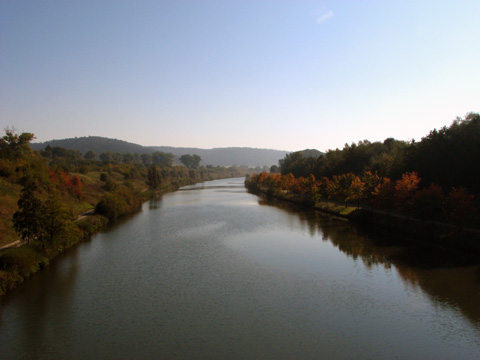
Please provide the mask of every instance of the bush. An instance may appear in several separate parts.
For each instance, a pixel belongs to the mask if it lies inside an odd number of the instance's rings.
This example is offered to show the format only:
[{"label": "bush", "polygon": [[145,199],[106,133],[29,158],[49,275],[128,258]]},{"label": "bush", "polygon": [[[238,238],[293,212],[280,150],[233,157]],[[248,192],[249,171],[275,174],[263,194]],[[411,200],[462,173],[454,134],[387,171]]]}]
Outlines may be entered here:
[{"label": "bush", "polygon": [[15,271],[9,272],[0,270],[0,296],[4,295],[7,291],[13,289],[16,285],[18,283],[22,282],[23,278],[19,275],[17,271]]},{"label": "bush", "polygon": [[103,187],[102,188],[107,191],[114,191],[117,187],[116,183],[112,180],[111,179],[107,179]]},{"label": "bush", "polygon": [[23,278],[29,277],[32,274],[39,270],[40,266],[44,264],[44,263],[48,263],[48,259],[38,252],[31,248],[26,246],[21,246],[23,247],[8,249],[3,252],[0,257],[0,269],[2,270],[17,271],[19,275]]},{"label": "bush", "polygon": [[124,205],[123,201],[116,195],[110,193],[104,195],[96,206],[95,208],[95,212],[106,217],[111,221],[113,221],[119,216],[123,213]]}]

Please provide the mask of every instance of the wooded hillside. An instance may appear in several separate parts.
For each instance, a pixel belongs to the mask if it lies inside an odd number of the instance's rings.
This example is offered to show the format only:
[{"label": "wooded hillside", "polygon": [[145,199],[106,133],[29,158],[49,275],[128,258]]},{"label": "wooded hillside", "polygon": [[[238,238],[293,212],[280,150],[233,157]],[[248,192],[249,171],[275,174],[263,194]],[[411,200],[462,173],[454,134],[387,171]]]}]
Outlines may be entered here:
[{"label": "wooded hillside", "polygon": [[120,153],[145,154],[153,153],[158,151],[173,154],[176,163],[179,163],[179,157],[185,154],[198,154],[202,159],[202,165],[223,166],[249,166],[253,167],[260,166],[270,166],[275,164],[288,153],[287,151],[268,149],[262,149],[242,147],[216,148],[211,149],[159,146],[144,146],[120,140],[96,136],[82,137],[49,141],[41,143],[32,143],[31,146],[34,150],[44,150],[47,146],[78,150],[83,154],[91,150],[98,155],[107,151]]}]

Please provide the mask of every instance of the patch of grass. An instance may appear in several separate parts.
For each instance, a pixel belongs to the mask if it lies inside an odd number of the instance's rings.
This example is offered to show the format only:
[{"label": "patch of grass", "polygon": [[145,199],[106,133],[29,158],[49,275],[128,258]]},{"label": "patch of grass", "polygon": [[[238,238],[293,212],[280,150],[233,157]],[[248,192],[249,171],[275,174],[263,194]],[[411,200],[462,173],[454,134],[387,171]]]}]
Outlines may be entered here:
[{"label": "patch of grass", "polygon": [[348,216],[353,212],[357,210],[357,208],[356,207],[340,205],[336,203],[330,202],[322,202],[316,204],[316,208],[322,211],[324,211],[332,214],[336,214],[342,216]]}]

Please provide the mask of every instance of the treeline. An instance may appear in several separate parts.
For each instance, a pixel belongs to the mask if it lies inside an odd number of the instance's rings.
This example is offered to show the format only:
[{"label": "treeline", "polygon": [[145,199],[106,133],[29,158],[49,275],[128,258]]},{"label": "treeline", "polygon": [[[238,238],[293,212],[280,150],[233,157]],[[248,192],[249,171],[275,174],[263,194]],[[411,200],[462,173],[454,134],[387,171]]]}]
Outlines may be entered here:
[{"label": "treeline", "polygon": [[137,154],[150,154],[156,152],[170,153],[174,155],[174,163],[179,163],[181,156],[185,154],[196,154],[200,156],[205,165],[218,166],[231,166],[235,164],[242,167],[251,167],[268,165],[269,167],[285,156],[287,152],[279,150],[238,147],[205,149],[182,147],[156,146],[143,146],[120,140],[94,136],[82,137],[49,141],[42,143],[32,143],[31,146],[34,150],[43,150],[46,146],[77,150],[82,154],[91,151],[99,155],[105,152],[118,153],[122,154],[126,153]]},{"label": "treeline", "polygon": [[474,194],[480,193],[480,113],[468,113],[464,119],[458,118],[448,127],[444,127],[439,130],[433,130],[419,142],[406,142],[390,138],[382,142],[371,142],[364,140],[350,145],[346,144],[343,149],[329,150],[325,155],[317,157],[306,156],[301,152],[288,154],[284,159],[280,160],[280,170],[283,175],[290,173],[297,177],[305,177],[311,174],[318,178],[348,173],[352,173],[358,176],[367,171],[396,180],[401,178],[402,174],[415,171],[421,179],[421,186],[427,186],[433,182],[447,191],[454,187],[462,187]]},{"label": "treeline", "polygon": [[329,200],[388,211],[394,210],[403,214],[427,220],[438,220],[452,222],[462,227],[465,223],[474,226],[480,224],[478,212],[480,200],[480,114],[471,112],[463,119],[458,118],[448,127],[432,131],[419,142],[406,142],[393,139],[372,143],[366,140],[362,141],[357,144],[346,145],[342,150],[331,150],[319,157],[306,156],[303,152],[290,153],[278,163],[280,174],[270,174],[264,173],[252,176],[246,183],[251,190],[266,192],[277,197],[299,196],[306,202],[313,204]]},{"label": "treeline", "polygon": [[[53,257],[122,215],[138,211],[145,200],[159,192],[174,190],[181,186],[201,181],[237,176],[245,176],[250,170],[236,167],[202,167],[200,156],[187,154],[184,158],[186,166],[173,165],[173,154],[158,152],[150,154],[138,154],[106,152],[97,156],[92,150],[83,154],[78,151],[49,146],[40,151],[33,151],[28,143],[35,137],[30,133],[18,133],[8,128],[0,139],[0,247],[19,239],[22,247],[0,251],[0,295],[49,262]],[[87,212],[94,215],[80,216]]]},{"label": "treeline", "polygon": [[424,188],[419,187],[420,179],[415,172],[403,174],[400,179],[393,181],[389,178],[380,176],[369,171],[365,171],[361,176],[350,173],[317,179],[311,174],[307,177],[295,177],[290,173],[286,175],[267,173],[254,174],[246,180],[246,187],[253,192],[262,192],[274,197],[286,199],[312,206],[324,208],[321,203],[330,201],[343,203],[346,207],[349,203],[357,208],[361,206],[367,209],[381,209],[388,213],[393,210],[400,214],[428,221],[443,221],[450,222],[461,228],[466,224],[471,225],[478,224],[479,216],[473,195],[464,188],[452,188],[446,195],[440,186],[433,184]]},{"label": "treeline", "polygon": [[84,172],[89,170],[88,166],[94,165],[111,164],[130,164],[148,166],[152,165],[165,166],[169,167],[173,166],[174,156],[170,153],[157,152],[140,154],[136,153],[123,153],[108,151],[103,152],[99,154],[89,149],[84,155],[78,150],[69,149],[47,145],[44,150],[38,151],[44,158],[48,159],[50,164],[62,167],[71,171]]}]

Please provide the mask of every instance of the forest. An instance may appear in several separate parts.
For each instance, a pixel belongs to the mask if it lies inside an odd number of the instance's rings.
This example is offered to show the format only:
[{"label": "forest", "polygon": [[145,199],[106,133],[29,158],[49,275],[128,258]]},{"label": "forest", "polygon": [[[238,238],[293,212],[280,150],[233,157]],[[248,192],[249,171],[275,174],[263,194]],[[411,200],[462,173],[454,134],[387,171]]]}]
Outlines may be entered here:
[{"label": "forest", "polygon": [[249,168],[200,166],[201,158],[198,154],[183,154],[180,159],[183,165],[174,165],[172,154],[158,151],[151,153],[121,153],[109,151],[98,154],[91,150],[84,152],[47,145],[43,150],[33,151],[29,143],[34,139],[34,134],[24,132],[20,134],[12,129],[6,129],[0,142],[0,296],[46,265],[59,254],[122,216],[139,211],[144,201],[165,192],[175,190],[180,186],[219,178],[240,177],[252,172]]},{"label": "forest", "polygon": [[245,182],[250,191],[260,191],[276,197],[293,199],[314,206],[327,201],[339,202],[359,208],[383,210],[388,213],[393,212],[425,221],[440,221],[452,224],[459,228],[467,226],[479,228],[480,220],[478,210],[480,206],[480,113],[469,113],[463,118],[456,118],[449,127],[445,126],[439,130],[433,130],[418,142],[413,141],[409,142],[389,138],[382,142],[371,142],[364,140],[357,143],[346,144],[342,150],[336,149],[319,156],[312,156],[307,152],[296,152],[288,154],[268,173],[255,174]]}]

